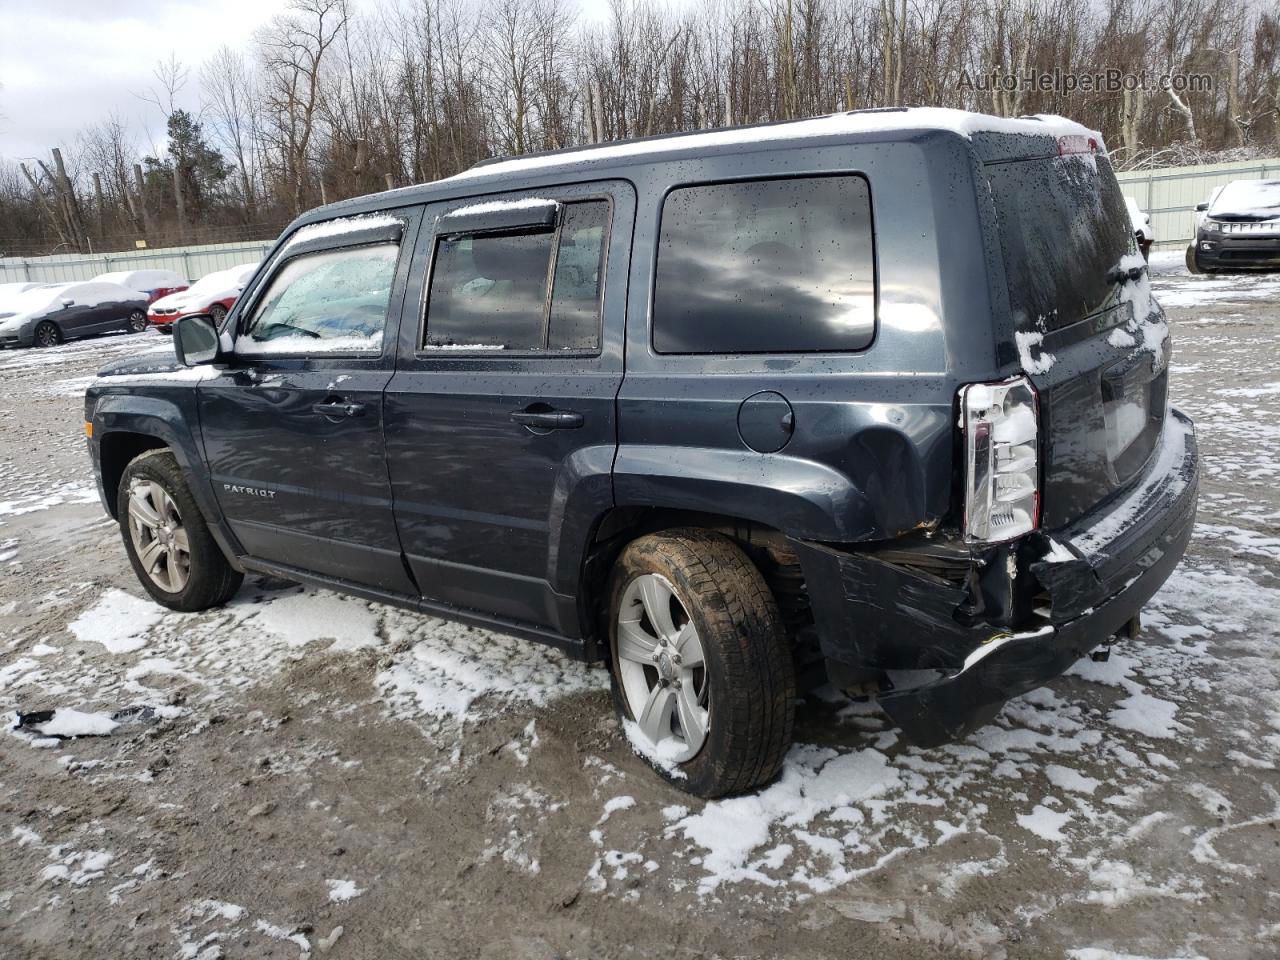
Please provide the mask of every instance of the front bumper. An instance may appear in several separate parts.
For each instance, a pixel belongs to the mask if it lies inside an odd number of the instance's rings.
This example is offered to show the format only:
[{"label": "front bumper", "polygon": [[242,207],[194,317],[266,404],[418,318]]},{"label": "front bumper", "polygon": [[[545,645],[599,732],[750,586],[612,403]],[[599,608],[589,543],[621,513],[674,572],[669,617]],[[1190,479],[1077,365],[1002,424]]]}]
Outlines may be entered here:
[{"label": "front bumper", "polygon": [[[1019,581],[1031,577],[1049,606],[1019,629],[994,627],[989,623],[963,623],[956,613],[969,594],[961,587],[899,565],[814,544],[797,542],[823,651],[831,673],[850,666],[853,672],[875,671],[890,681],[878,696],[883,709],[914,743],[927,747],[961,737],[992,719],[1006,701],[1050,681],[1101,643],[1132,628],[1141,609],[1160,588],[1183,556],[1194,526],[1199,476],[1199,459],[1192,422],[1171,409],[1160,444],[1143,476],[1122,494],[1065,529],[1030,536],[1012,555],[1020,566]],[[1027,560],[1026,551],[1034,549],[1041,559]]]},{"label": "front bumper", "polygon": [[[1201,269],[1280,269],[1280,235],[1273,236],[1208,232],[1201,231],[1196,240],[1196,255]],[[1210,249],[1203,249],[1206,243],[1210,244]]]}]

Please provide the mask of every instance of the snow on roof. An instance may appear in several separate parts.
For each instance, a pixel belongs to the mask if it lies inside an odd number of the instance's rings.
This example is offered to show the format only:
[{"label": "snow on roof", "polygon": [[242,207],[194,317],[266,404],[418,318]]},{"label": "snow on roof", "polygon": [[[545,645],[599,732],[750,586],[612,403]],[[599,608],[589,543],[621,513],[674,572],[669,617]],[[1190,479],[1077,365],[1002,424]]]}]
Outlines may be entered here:
[{"label": "snow on roof", "polygon": [[160,268],[102,273],[92,278],[93,281],[113,282],[131,289],[142,291],[163,287],[185,285],[187,281],[174,271]]},{"label": "snow on roof", "polygon": [[913,108],[904,110],[848,112],[785,123],[711,131],[586,148],[580,150],[509,159],[465,170],[440,182],[451,182],[534,170],[547,167],[621,159],[676,150],[694,150],[749,143],[817,137],[838,137],[892,130],[932,129],[950,131],[966,137],[987,132],[1061,137],[1072,136],[1102,137],[1097,132],[1065,118],[1050,115],[1016,118],[1003,118],[946,108]]}]

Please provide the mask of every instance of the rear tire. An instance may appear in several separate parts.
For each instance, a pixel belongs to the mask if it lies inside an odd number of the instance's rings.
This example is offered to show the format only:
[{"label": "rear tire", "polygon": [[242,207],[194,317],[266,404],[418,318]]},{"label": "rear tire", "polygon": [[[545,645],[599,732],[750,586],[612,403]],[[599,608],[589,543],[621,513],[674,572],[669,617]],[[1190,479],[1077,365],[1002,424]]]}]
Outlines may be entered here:
[{"label": "rear tire", "polygon": [[125,548],[140,583],[158,603],[178,611],[195,612],[222,605],[238,591],[244,575],[233,569],[214,540],[171,452],[162,449],[149,451],[132,460],[123,473],[117,495],[117,513]]},{"label": "rear tire", "polygon": [[35,346],[43,348],[55,346],[65,341],[60,329],[56,324],[50,321],[45,321],[36,326],[33,336],[33,342]]},{"label": "rear tire", "polygon": [[144,332],[147,328],[148,324],[147,316],[145,311],[138,309],[134,309],[129,315],[127,319],[127,326],[128,330],[135,334]]},{"label": "rear tire", "polygon": [[795,691],[794,667],[778,607],[760,572],[729,537],[699,529],[675,529],[637,539],[625,548],[614,567],[609,589],[608,628],[614,706],[637,750],[668,782],[700,797],[716,797],[752,790],[770,781],[779,771],[792,739]]}]

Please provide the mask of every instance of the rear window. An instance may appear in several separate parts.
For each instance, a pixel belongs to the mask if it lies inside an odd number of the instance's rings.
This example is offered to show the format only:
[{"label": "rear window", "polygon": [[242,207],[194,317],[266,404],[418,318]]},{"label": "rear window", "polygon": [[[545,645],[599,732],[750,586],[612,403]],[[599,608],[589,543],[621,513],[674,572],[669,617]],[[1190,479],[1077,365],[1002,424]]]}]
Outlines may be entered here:
[{"label": "rear window", "polygon": [[868,347],[874,335],[875,293],[872,228],[868,185],[860,175],[761,180],[692,186],[673,190],[664,201],[657,261],[653,314],[653,344],[657,352],[678,354],[854,351]]},{"label": "rear window", "polygon": [[1124,199],[1107,157],[1099,155],[1068,156],[988,165],[987,170],[997,215],[1009,297],[1017,330],[1055,330],[1100,311],[1112,292],[1112,272],[1130,248],[1132,229]]}]

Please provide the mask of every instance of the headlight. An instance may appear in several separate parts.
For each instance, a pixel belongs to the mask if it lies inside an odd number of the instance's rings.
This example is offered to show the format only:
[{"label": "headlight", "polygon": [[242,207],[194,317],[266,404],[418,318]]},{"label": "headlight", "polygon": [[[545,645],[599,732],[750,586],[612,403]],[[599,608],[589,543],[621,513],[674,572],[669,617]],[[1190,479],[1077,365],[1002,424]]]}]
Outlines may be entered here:
[{"label": "headlight", "polygon": [[1026,377],[1019,376],[1003,382],[965,385],[960,392],[961,421],[965,450],[965,488],[964,531],[966,540],[990,543],[1008,541],[1036,528],[1039,520],[1038,422],[1037,395]]}]

